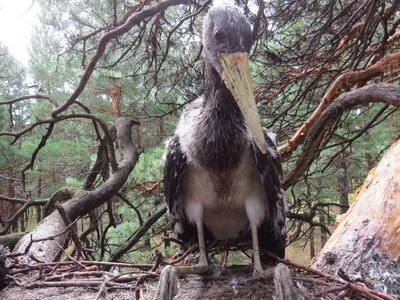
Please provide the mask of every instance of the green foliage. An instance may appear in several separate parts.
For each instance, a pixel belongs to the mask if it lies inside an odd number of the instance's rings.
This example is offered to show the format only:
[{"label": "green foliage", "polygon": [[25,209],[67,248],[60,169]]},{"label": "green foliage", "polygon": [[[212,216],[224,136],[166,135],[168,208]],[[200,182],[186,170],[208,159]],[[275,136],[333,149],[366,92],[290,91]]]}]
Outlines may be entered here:
[{"label": "green foliage", "polygon": [[[203,91],[203,64],[200,51],[202,17],[207,9],[197,14],[197,3],[168,8],[163,14],[147,19],[109,43],[78,100],[97,117],[106,122],[114,122],[115,118],[110,112],[112,95],[110,91],[115,85],[121,88],[120,114],[143,117],[141,133],[144,150],[126,185],[120,191],[140,212],[144,220],[156,210],[163,201],[162,184],[150,192],[144,190],[162,178],[163,168],[162,155],[164,150],[162,141],[172,134],[177,122],[181,105],[198,97]],[[366,6],[349,5],[348,11],[342,11],[342,3],[333,1],[317,1],[310,3],[270,1],[264,11],[268,24],[261,22],[259,29],[267,30],[256,39],[251,55],[253,80],[262,101],[259,106],[263,125],[279,133],[281,143],[289,139],[311,114],[320,102],[328,88],[341,73],[367,67],[379,49],[390,52],[386,43],[361,51],[363,42],[372,44],[384,40],[383,36],[395,21],[395,17],[381,17],[387,21],[365,28],[365,32],[373,35],[357,37],[354,47],[348,44],[339,55],[337,47],[342,37],[368,15],[362,11]],[[53,1],[39,0],[41,23],[35,26],[31,39],[29,68],[25,70],[12,56],[6,47],[0,45],[0,95],[2,101],[35,92],[52,96],[51,100],[33,99],[0,107],[0,131],[17,132],[41,120],[50,119],[54,107],[64,104],[79,83],[86,67],[97,49],[101,36],[118,26],[118,21],[132,6],[132,1],[99,1],[95,0]],[[367,132],[360,132],[381,110],[383,105],[374,104],[357,107],[343,114],[332,132],[328,132],[312,164],[302,179],[285,194],[293,208],[300,202],[298,213],[306,213],[310,205],[318,203],[337,203],[340,195],[340,179],[347,178],[349,185],[348,198],[361,185],[368,171],[368,159],[377,162],[382,152],[399,134],[399,111],[385,111]],[[90,167],[95,162],[98,138],[91,121],[83,118],[58,122],[46,144],[39,152],[32,169],[26,170],[26,189],[38,198],[47,197],[65,184],[80,188]],[[8,176],[21,177],[20,172],[29,162],[43,140],[49,125],[43,124],[27,131],[13,146],[8,145],[14,140],[9,136],[0,136],[0,169]],[[112,252],[140,227],[138,214],[125,203],[117,202],[116,213],[122,215],[123,223],[116,228],[111,228],[107,237]],[[132,261],[149,260],[154,251],[147,249],[126,255]],[[285,171],[293,167],[302,150],[301,146],[284,165]],[[88,113],[82,106],[73,104],[66,114]],[[152,246],[160,242],[159,238],[147,233],[144,239],[150,238]],[[256,5],[254,1],[236,1],[242,4]],[[166,223],[164,217],[154,228],[159,228]],[[253,22],[256,17],[249,12],[253,6],[247,12]],[[243,257],[233,258],[238,264]],[[380,15],[390,11],[382,8]],[[32,83],[33,88],[27,88],[27,82]],[[40,196],[38,190],[39,182],[42,186]],[[345,156],[345,167],[340,166]]]},{"label": "green foliage", "polygon": [[68,186],[71,186],[78,189],[81,188],[82,188],[83,182],[82,180],[79,180],[76,178],[67,177],[65,181]]},{"label": "green foliage", "polygon": [[136,166],[132,174],[132,177],[139,181],[145,181],[161,179],[163,170],[164,163],[162,159],[162,156],[164,152],[164,148],[162,144],[156,148],[145,149],[144,153],[142,153]]}]

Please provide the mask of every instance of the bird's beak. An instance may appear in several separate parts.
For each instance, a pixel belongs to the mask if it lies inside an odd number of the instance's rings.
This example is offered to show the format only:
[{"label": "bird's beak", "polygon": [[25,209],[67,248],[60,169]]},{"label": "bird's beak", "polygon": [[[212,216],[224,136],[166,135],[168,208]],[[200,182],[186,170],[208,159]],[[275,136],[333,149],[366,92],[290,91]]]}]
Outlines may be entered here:
[{"label": "bird's beak", "polygon": [[266,144],[264,135],[257,109],[252,87],[252,82],[248,59],[248,53],[244,52],[238,52],[236,53],[219,53],[218,58],[222,66],[223,72],[222,76],[232,94],[240,109],[258,147],[262,153],[266,153]]}]

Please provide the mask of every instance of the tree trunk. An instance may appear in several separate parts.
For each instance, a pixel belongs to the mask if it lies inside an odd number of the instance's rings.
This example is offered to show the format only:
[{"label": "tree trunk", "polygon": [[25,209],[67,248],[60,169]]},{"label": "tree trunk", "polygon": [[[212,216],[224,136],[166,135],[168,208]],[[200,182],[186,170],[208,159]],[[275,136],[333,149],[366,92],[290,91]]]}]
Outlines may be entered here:
[{"label": "tree trunk", "polygon": [[310,233],[310,240],[309,238],[310,246],[310,257],[311,259],[314,258],[315,254],[315,245],[314,236],[314,232],[313,228],[311,228]]},{"label": "tree trunk", "polygon": [[[37,195],[39,199],[41,198],[42,184],[42,182],[41,173],[39,173],[38,181],[37,186]],[[38,206],[40,205],[36,206],[36,215],[37,223],[39,223],[41,221],[42,217],[42,206]]]},{"label": "tree trunk", "polygon": [[340,211],[341,214],[345,213],[348,209],[349,205],[348,199],[349,187],[349,181],[347,171],[347,167],[346,158],[344,155],[339,158],[339,167],[342,172],[338,179],[338,191],[340,196],[339,197]]},{"label": "tree trunk", "polygon": [[0,245],[5,245],[3,246],[8,247],[12,250],[21,238],[27,234],[27,232],[19,232],[17,233],[13,233],[0,236]]},{"label": "tree trunk", "polygon": [[400,294],[400,248],[400,141],[397,141],[386,153],[376,168],[371,170],[363,186],[356,196],[356,200],[345,215],[340,217],[338,226],[326,244],[316,258],[313,267],[327,272],[334,273],[340,269],[351,278],[357,276],[361,278],[368,278],[368,282],[373,288],[383,290],[392,294]]},{"label": "tree trunk", "polygon": [[[370,153],[368,149],[366,149],[365,158],[368,170],[370,170],[375,166],[375,162],[373,157],[371,153]],[[369,129],[365,131],[364,136],[366,141],[370,142],[371,138],[370,130]],[[363,123],[364,128],[368,124],[369,120],[365,120]],[[394,142],[391,138],[391,143],[395,143]],[[389,118],[393,116],[393,114],[391,114]]]},{"label": "tree trunk", "polygon": [[[127,180],[129,175],[133,170],[137,160],[137,152],[131,137],[132,133],[131,128],[135,122],[127,118],[118,118],[115,123],[117,130],[117,137],[120,151],[123,153],[124,158],[106,182],[99,187],[90,191],[80,190],[68,201],[62,205],[68,217],[72,220],[85,215],[97,207],[105,203],[118,192]],[[66,226],[57,210],[55,210],[41,222],[33,232],[24,236],[19,242],[14,249],[13,253],[25,253],[27,248],[29,250],[24,257],[19,257],[27,262],[33,262],[29,256],[32,255],[36,258],[46,262],[51,262],[56,256],[65,237],[66,231]]]},{"label": "tree trunk", "polygon": [[[321,237],[321,249],[326,244],[327,240],[327,234],[325,230],[321,227],[320,231]],[[326,223],[326,218],[324,210],[321,208],[319,211],[319,222],[324,225],[328,225]]]}]

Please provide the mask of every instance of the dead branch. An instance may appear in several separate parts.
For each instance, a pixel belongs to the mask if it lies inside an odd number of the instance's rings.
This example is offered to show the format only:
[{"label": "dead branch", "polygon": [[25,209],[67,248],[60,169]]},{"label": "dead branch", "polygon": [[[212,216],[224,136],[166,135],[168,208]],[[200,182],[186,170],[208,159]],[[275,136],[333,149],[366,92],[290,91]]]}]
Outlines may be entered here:
[{"label": "dead branch", "polygon": [[[157,220],[166,213],[167,209],[165,205],[162,207],[153,214],[135,233],[123,244],[119,246],[111,256],[109,260],[110,261],[116,261],[121,258],[123,254],[124,254],[136,244],[140,239]],[[106,266],[105,270],[109,270],[111,268],[107,267]]]},{"label": "dead branch", "polygon": [[314,124],[319,120],[322,114],[340,94],[344,90],[348,90],[356,84],[373,78],[382,74],[386,70],[400,65],[400,52],[396,52],[387,56],[380,61],[366,69],[355,71],[349,71],[339,76],[325,94],[318,106],[311,115],[296,132],[294,136],[286,143],[278,148],[278,151],[286,158],[302,143]]},{"label": "dead branch", "polygon": [[397,85],[382,83],[366,86],[341,95],[326,109],[310,129],[303,146],[302,151],[295,163],[284,176],[284,190],[296,183],[308,168],[318,153],[319,147],[326,133],[333,128],[334,124],[343,112],[352,108],[358,105],[378,102],[385,103],[395,106],[400,106],[400,87]]},{"label": "dead branch", "polygon": [[168,0],[152,6],[147,9],[137,12],[132,15],[127,19],[125,23],[109,31],[102,36],[97,47],[96,53],[92,57],[87,66],[81,78],[78,86],[64,104],[57,108],[53,110],[52,115],[53,118],[56,117],[74,103],[84,89],[96,66],[98,61],[103,55],[109,42],[113,39],[118,37],[127,32],[134,26],[145,20],[147,18],[152,17],[158,13],[164,10],[170,6],[177,5],[186,3],[182,0]]},{"label": "dead branch", "polygon": [[[68,216],[74,220],[81,216],[84,216],[96,207],[101,205],[117,193],[123,185],[136,164],[137,158],[135,146],[131,138],[131,128],[135,121],[127,118],[118,118],[115,124],[117,131],[119,146],[124,158],[117,169],[103,185],[91,191],[87,191],[81,190],[76,193],[72,199],[66,202],[63,206]],[[58,234],[64,231],[65,227],[60,219],[58,212],[54,212],[43,220],[41,224],[30,234],[24,237],[18,244],[14,250],[16,252],[23,252],[29,243],[31,235],[35,239],[44,238]],[[55,255],[58,251],[58,244],[62,244],[63,234],[54,240],[44,241],[39,245],[36,243],[30,248],[30,253],[35,253],[35,257],[39,257],[44,261],[49,262],[53,260]],[[46,251],[42,250],[46,247]]]},{"label": "dead branch", "polygon": [[[81,257],[87,260],[88,260],[88,256],[78,236],[75,226],[70,226],[70,230],[72,238],[76,246],[78,254],[78,260],[80,256]],[[68,215],[61,204],[59,203],[55,203],[55,207],[60,215],[64,222],[65,226],[69,226],[72,222]]]}]

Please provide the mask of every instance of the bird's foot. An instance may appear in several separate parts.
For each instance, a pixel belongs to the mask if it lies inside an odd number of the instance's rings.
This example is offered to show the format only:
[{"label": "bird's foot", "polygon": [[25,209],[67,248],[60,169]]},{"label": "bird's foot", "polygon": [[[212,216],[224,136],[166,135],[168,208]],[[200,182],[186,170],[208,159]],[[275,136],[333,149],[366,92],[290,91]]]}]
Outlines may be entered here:
[{"label": "bird's foot", "polygon": [[163,268],[163,269],[161,273],[157,290],[154,297],[153,296],[153,300],[172,300],[175,295],[177,294],[178,290],[178,285],[177,270],[173,267],[169,265],[168,265]]}]

